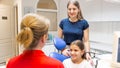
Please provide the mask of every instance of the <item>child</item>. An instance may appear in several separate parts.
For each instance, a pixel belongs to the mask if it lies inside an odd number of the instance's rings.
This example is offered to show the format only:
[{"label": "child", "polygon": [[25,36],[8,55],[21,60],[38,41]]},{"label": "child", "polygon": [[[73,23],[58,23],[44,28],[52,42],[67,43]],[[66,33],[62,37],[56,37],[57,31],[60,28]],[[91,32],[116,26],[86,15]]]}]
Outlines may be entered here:
[{"label": "child", "polygon": [[65,59],[63,62],[65,68],[92,68],[91,64],[86,60],[84,56],[85,52],[84,45],[82,41],[78,40],[74,41],[70,44],[70,52],[71,58]]}]

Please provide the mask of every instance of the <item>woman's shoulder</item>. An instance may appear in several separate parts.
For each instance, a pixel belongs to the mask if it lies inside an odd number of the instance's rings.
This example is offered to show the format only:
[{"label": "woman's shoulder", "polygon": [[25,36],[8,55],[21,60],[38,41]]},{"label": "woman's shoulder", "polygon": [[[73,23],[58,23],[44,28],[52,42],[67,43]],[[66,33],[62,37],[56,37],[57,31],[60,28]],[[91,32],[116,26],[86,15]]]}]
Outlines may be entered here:
[{"label": "woman's shoulder", "polygon": [[69,23],[69,19],[67,18],[65,18],[60,21],[60,25],[64,25],[63,24],[65,25]]},{"label": "woman's shoulder", "polygon": [[84,22],[87,23],[87,21],[88,20],[84,19],[79,20],[84,23]]},{"label": "woman's shoulder", "polygon": [[70,20],[67,18],[65,18],[60,21],[64,22],[65,20],[65,22]]},{"label": "woman's shoulder", "polygon": [[89,27],[89,24],[87,20],[83,19],[80,20],[80,21],[86,28]]}]

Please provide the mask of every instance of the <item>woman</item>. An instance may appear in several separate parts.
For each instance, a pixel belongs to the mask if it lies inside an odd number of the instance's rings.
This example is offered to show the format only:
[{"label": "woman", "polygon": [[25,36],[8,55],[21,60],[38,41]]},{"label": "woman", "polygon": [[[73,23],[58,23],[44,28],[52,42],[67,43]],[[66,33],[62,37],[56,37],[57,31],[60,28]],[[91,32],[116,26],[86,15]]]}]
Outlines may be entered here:
[{"label": "woman", "polygon": [[71,58],[65,59],[63,62],[65,68],[93,68],[87,60],[85,60],[84,54],[85,56],[84,46],[83,42],[79,40],[75,40],[77,41],[73,41],[70,46],[70,52]]},{"label": "woman", "polygon": [[[58,35],[60,38],[64,38],[64,40],[68,46],[69,46],[72,41],[76,40],[80,40],[84,42],[85,46],[86,56],[87,60],[90,60],[91,58],[90,53],[89,55],[90,51],[89,36],[89,25],[87,21],[83,18],[80,7],[79,2],[74,0],[70,0],[67,5],[68,18],[63,19],[60,23],[59,26],[60,28],[58,30]],[[67,49],[64,49],[62,53],[67,56],[69,56],[69,52],[68,54]]]},{"label": "woman", "polygon": [[25,49],[23,53],[18,56],[14,57],[15,58],[10,59],[7,65],[7,68],[64,68],[61,62],[49,57],[45,55],[43,51],[41,50],[45,44],[46,40],[47,40],[48,34],[49,20],[43,17],[36,14],[31,14],[33,13],[25,15],[23,19],[22,18],[21,26],[21,30],[17,37],[17,39],[18,43],[19,43],[24,46]]}]

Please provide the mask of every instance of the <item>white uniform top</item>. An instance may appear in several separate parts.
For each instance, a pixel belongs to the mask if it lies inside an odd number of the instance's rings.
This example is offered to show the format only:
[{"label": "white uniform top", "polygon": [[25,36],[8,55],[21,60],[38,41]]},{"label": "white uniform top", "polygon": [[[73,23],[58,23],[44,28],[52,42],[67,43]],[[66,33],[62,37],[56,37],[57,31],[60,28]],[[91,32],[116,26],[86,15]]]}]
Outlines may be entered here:
[{"label": "white uniform top", "polygon": [[83,60],[81,63],[77,64],[73,63],[71,60],[71,58],[67,58],[69,59],[65,59],[63,62],[64,68],[93,68],[87,60]]}]

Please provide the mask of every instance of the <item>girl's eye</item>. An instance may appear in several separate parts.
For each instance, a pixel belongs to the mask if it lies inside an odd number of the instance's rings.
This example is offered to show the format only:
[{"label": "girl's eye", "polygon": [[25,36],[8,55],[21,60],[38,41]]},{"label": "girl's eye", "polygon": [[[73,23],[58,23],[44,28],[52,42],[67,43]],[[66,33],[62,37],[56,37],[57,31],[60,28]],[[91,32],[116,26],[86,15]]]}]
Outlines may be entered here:
[{"label": "girl's eye", "polygon": [[76,52],[79,50],[74,50]]},{"label": "girl's eye", "polygon": [[79,50],[74,50],[70,49],[70,51],[78,52],[77,51]]}]

